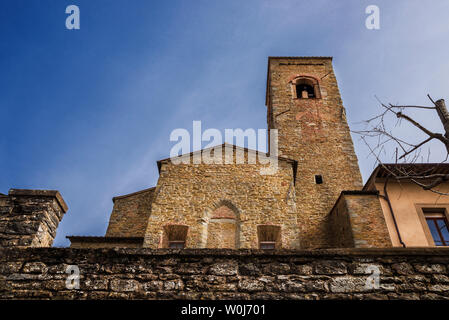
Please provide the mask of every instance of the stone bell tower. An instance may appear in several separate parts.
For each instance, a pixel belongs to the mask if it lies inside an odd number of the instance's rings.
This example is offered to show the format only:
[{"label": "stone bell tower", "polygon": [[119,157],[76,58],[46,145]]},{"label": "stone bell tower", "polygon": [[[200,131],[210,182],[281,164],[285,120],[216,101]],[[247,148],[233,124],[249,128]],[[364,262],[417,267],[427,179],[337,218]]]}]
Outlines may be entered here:
[{"label": "stone bell tower", "polygon": [[298,161],[295,190],[300,244],[301,248],[328,247],[328,225],[327,216],[342,190],[356,190],[362,188],[362,181],[350,133],[332,64],[332,57],[269,57],[266,99],[268,129],[278,129],[278,145],[279,155]]}]

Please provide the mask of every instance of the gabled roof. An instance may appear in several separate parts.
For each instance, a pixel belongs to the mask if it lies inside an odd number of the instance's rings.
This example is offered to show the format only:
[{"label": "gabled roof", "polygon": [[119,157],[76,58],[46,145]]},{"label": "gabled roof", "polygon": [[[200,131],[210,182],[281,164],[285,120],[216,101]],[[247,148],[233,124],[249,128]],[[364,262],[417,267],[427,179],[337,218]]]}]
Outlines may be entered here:
[{"label": "gabled roof", "polygon": [[[142,193],[154,191],[156,187],[152,187],[145,189],[141,190],[128,194],[113,197],[112,200],[115,204],[115,201],[121,199],[134,196]],[[239,149],[245,152],[252,152],[256,154],[263,154],[266,156],[270,156],[266,153],[255,150],[241,147],[231,144],[227,143],[223,143],[220,147],[226,147],[230,148],[231,147],[235,150]],[[294,171],[294,176],[296,173],[297,161],[287,158],[281,157],[277,157],[278,160],[284,161],[292,164]],[[191,152],[187,154],[183,154],[182,156],[192,156],[193,154],[197,154],[205,150],[209,150],[213,149],[218,146],[214,146],[214,147],[202,149],[197,151]],[[158,170],[160,174],[160,172],[162,163],[170,161],[170,158],[166,158],[157,161]]]},{"label": "gabled roof", "polygon": [[113,197],[112,200],[114,203],[116,199],[121,199],[129,197],[143,193],[153,191],[155,190],[155,187],[151,187],[146,189],[141,190],[128,194],[117,196]]},{"label": "gabled roof", "polygon": [[[209,148],[202,149],[197,151],[189,152],[191,153],[182,154],[181,157],[188,156],[192,156],[195,154],[199,154],[203,152],[203,151],[210,150],[214,149],[219,146],[226,148],[233,148],[233,150],[242,150],[240,151],[255,153],[256,155],[261,154],[262,154],[267,157],[272,157],[268,154],[270,153],[261,152],[256,150],[240,147],[233,144],[226,143],[222,143],[224,144],[214,146]],[[296,168],[297,164],[297,161],[292,159],[287,158],[278,156],[277,159],[283,161],[290,163]],[[170,161],[171,158],[166,158],[164,159],[158,160],[157,163],[159,173],[160,173],[161,165],[162,163]]]},{"label": "gabled roof", "polygon": [[376,178],[383,178],[392,177],[392,172],[397,176],[418,175],[441,174],[449,174],[449,163],[390,163],[388,164],[379,164],[374,170],[365,184],[363,190],[367,189],[370,184],[374,182]]}]

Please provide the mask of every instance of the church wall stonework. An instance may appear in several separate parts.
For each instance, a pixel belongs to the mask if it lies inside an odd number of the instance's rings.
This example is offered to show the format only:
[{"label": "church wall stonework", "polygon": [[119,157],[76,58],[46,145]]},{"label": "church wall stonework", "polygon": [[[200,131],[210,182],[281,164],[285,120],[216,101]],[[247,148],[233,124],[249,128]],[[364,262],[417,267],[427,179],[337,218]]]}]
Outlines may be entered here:
[{"label": "church wall stonework", "polygon": [[[4,248],[0,250],[0,299],[221,299],[403,299],[449,299],[449,251],[445,248],[431,248],[409,249],[400,248],[370,249],[282,250],[278,251],[206,249],[161,250],[143,249],[84,249],[62,248],[32,248],[28,249]],[[79,289],[67,289],[68,266],[78,266],[80,273]],[[378,274],[378,282],[372,277]]]},{"label": "church wall stonework", "polygon": [[108,228],[106,232],[106,237],[143,237],[145,232],[149,216],[150,216],[152,203],[154,194],[154,188],[150,188],[132,194],[113,198],[114,205],[109,222]]},{"label": "church wall stonework", "polygon": [[125,248],[141,248],[143,243],[143,237],[89,237],[84,236],[80,237],[74,236],[69,236],[71,244],[71,248]]},{"label": "church wall stonework", "polygon": [[260,169],[267,166],[258,162],[254,164],[220,164],[175,164],[168,162],[162,164],[146,232],[144,246],[152,248],[162,247],[164,226],[173,224],[188,226],[186,248],[207,248],[213,239],[208,239],[210,228],[216,227],[219,222],[215,221],[213,214],[215,210],[226,205],[235,215],[235,223],[238,230],[236,242],[240,248],[258,248],[257,226],[261,224],[282,224],[282,246],[290,248],[299,248],[298,230],[294,197],[293,164],[290,162],[279,160],[277,173],[272,175],[260,175]]},{"label": "church wall stonework", "polygon": [[338,248],[376,248],[391,247],[392,243],[390,239],[388,229],[386,224],[381,206],[378,192],[356,191],[343,191],[329,215],[329,234],[333,247]]},{"label": "church wall stonework", "polygon": [[348,214],[350,218],[351,228],[354,240],[354,247],[358,248],[375,247],[373,248],[391,247],[392,243],[390,238],[378,195],[368,194],[364,193],[360,194],[353,193],[344,195]]}]

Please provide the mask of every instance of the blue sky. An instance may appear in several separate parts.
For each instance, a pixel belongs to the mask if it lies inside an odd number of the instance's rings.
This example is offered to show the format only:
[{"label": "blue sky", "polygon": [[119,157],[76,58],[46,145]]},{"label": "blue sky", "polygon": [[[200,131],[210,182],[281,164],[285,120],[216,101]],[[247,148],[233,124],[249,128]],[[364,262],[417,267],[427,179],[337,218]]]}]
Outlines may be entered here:
[{"label": "blue sky", "polygon": [[[56,189],[60,191],[70,208],[59,227],[55,246],[69,245],[65,235],[104,235],[112,206],[111,198],[155,185],[158,177],[156,161],[169,155],[170,147],[169,134],[175,128],[192,128],[192,120],[201,120],[204,128],[266,128],[265,92],[267,56],[333,56],[335,69],[350,126],[377,113],[380,109],[374,95],[386,102],[428,105],[427,92],[436,98],[448,98],[449,82],[449,1],[386,1],[323,1],[210,1],[117,1],[94,0],[50,1],[2,0],[0,8],[0,192],[5,193],[11,188]],[[65,7],[71,4],[79,5],[81,13],[81,30],[65,29]],[[374,158],[366,158],[366,147],[354,136],[355,146],[364,180],[372,170]],[[365,9],[370,3],[380,7],[380,30],[367,30]],[[434,114],[424,113],[418,117],[429,128],[441,130]],[[403,134],[413,137],[413,131],[404,129]]]}]

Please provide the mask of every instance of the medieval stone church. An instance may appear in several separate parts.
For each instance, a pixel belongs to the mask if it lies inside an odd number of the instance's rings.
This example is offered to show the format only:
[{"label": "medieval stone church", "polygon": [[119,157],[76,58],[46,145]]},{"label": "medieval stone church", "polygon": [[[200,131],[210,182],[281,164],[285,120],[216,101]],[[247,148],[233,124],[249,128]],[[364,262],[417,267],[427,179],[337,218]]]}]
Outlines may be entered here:
[{"label": "medieval stone church", "polygon": [[[272,137],[277,133],[277,145],[270,144],[267,154],[227,144],[181,155],[182,163],[166,159],[158,161],[159,179],[155,187],[112,198],[114,205],[105,236],[69,236],[71,248],[51,248],[58,225],[69,208],[57,190],[10,189],[8,194],[0,194],[0,299],[320,299],[448,299],[449,243],[449,198],[426,190],[407,179],[406,173],[449,174],[449,163],[383,164],[376,168],[363,186],[338,86],[329,57],[269,57],[268,64],[266,99],[268,128]],[[227,158],[224,164],[193,161],[198,154],[205,152]],[[266,175],[267,159],[276,159],[277,170]],[[78,287],[66,281],[76,271],[80,274]],[[405,173],[405,179],[391,179],[392,170]],[[438,186],[440,193],[449,193],[449,181]],[[238,154],[246,159],[258,160],[238,162]],[[375,271],[380,277],[378,283],[372,281]]]},{"label": "medieval stone church", "polygon": [[[425,210],[435,207],[439,200],[426,193],[416,191],[412,200],[401,198],[394,213],[390,200],[379,184],[384,177],[381,168],[377,169],[363,188],[362,181],[342,101],[330,57],[269,57],[266,90],[267,124],[269,130],[278,129],[278,171],[272,175],[262,175],[259,170],[266,165],[259,162],[240,164],[196,164],[192,161],[188,164],[174,164],[168,159],[158,160],[159,180],[155,187],[112,198],[114,205],[105,237],[69,236],[71,247],[222,248],[294,249],[344,247],[383,247],[400,246],[407,242],[415,246],[435,246],[437,242],[428,225]],[[411,218],[407,210],[400,210],[405,202],[415,201],[421,197],[424,208]],[[230,148],[236,152],[243,152],[246,158],[258,152],[226,144],[220,148]],[[442,220],[447,224],[447,211],[444,204]],[[447,171],[447,166],[440,166],[440,170]],[[193,152],[183,157],[194,157]],[[434,213],[442,212],[439,207]]]}]

